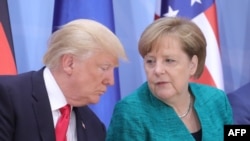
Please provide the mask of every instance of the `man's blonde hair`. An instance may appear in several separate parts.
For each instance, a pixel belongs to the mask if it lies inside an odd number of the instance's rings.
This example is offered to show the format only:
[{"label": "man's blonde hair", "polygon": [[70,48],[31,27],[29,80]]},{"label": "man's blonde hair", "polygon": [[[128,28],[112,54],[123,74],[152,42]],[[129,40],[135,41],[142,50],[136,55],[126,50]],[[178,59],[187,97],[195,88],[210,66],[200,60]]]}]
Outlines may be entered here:
[{"label": "man's blonde hair", "polygon": [[59,63],[61,55],[67,54],[71,54],[75,55],[79,57],[86,57],[94,51],[104,51],[118,58],[127,59],[124,49],[120,41],[114,33],[110,31],[107,27],[93,20],[85,19],[77,19],[66,24],[53,33],[50,38],[48,45],[48,49],[44,56],[43,61],[45,65],[49,68],[55,68]]}]

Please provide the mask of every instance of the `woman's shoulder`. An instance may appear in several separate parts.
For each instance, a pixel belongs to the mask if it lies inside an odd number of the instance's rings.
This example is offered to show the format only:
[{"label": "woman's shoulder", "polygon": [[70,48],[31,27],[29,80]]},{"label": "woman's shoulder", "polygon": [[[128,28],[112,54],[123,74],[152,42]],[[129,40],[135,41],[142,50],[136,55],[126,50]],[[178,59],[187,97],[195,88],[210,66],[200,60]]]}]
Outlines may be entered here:
[{"label": "woman's shoulder", "polygon": [[196,83],[191,82],[189,85],[189,88],[193,95],[197,96],[195,97],[199,97],[201,96],[205,98],[214,98],[225,97],[226,95],[226,93],[222,90],[213,86],[208,85],[204,84]]},{"label": "woman's shoulder", "polygon": [[221,89],[217,88],[217,87],[205,84],[191,82],[190,81],[189,86],[191,89],[191,90],[204,91],[204,90],[207,91],[224,93],[225,92]]}]

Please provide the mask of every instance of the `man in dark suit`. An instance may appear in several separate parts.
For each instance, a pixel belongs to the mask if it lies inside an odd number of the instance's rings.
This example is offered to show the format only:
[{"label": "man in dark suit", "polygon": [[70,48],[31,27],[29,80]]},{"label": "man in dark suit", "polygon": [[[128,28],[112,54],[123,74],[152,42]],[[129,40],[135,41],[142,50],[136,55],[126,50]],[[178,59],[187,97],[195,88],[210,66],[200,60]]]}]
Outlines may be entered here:
[{"label": "man in dark suit", "polygon": [[113,74],[114,68],[118,66],[119,58],[127,59],[122,45],[118,39],[109,29],[97,22],[91,20],[79,19],[68,23],[52,34],[49,42],[48,49],[43,59],[45,66],[38,71],[33,71],[17,75],[0,77],[0,141],[58,141],[58,137],[56,129],[61,114],[60,109],[66,105],[69,105],[70,119],[66,127],[66,135],[67,141],[105,141],[106,129],[104,125],[94,113],[88,108],[88,104],[97,103],[100,97],[106,90],[108,85],[114,84],[114,78]]},{"label": "man in dark suit", "polygon": [[248,83],[236,90],[232,92],[227,94],[228,97],[231,105],[232,107],[233,112],[234,124],[246,124],[250,125],[250,82]]}]

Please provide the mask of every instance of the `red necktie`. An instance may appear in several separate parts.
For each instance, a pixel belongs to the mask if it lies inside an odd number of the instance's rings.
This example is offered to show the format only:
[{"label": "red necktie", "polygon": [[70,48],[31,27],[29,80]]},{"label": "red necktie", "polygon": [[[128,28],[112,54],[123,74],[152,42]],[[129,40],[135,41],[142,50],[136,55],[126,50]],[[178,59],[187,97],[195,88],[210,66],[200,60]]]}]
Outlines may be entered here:
[{"label": "red necktie", "polygon": [[57,122],[55,132],[56,130],[56,141],[66,141],[66,135],[69,123],[70,117],[70,105],[66,104],[68,105],[63,106],[65,107],[60,108],[61,115]]}]

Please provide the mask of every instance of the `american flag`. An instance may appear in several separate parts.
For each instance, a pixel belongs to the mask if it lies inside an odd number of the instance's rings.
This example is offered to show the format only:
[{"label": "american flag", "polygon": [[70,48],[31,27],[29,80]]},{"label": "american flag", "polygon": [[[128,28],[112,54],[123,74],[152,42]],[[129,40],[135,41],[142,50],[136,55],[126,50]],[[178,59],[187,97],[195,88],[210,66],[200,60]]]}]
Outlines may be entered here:
[{"label": "american flag", "polygon": [[158,18],[166,16],[170,17],[174,17],[176,16],[189,18],[199,26],[205,36],[207,43],[207,53],[204,71],[201,77],[197,80],[191,80],[198,82],[214,86],[221,89],[224,89],[223,77],[220,53],[220,51],[218,43],[218,33],[217,24],[216,9],[214,0],[157,0],[156,9],[156,13],[155,18]]}]

